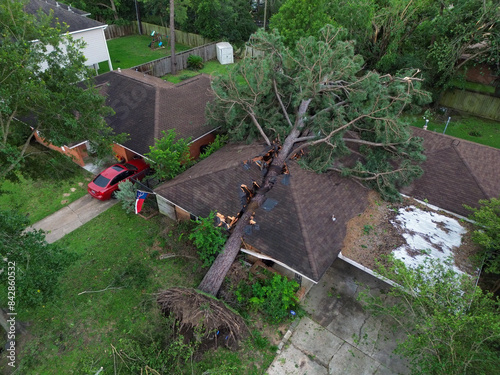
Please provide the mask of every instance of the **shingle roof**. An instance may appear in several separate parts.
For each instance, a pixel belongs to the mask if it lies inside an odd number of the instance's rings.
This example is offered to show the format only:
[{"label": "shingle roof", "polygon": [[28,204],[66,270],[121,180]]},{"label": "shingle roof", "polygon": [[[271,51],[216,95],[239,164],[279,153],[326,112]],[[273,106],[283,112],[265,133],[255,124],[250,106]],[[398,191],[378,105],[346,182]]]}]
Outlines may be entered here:
[{"label": "shingle roof", "polygon": [[425,174],[409,186],[400,191],[405,194],[421,200],[426,199],[432,204],[444,209],[466,216],[471,213],[463,207],[463,203],[476,208],[480,199],[488,199],[500,196],[500,150],[457,138],[417,128],[413,128],[414,135],[424,138],[424,148],[427,159],[422,165]]},{"label": "shingle roof", "polygon": [[115,133],[125,133],[130,134],[129,140],[122,145],[142,155],[149,152],[149,146],[153,146],[156,138],[161,138],[161,130],[175,129],[178,138],[189,138],[194,139],[214,129],[205,125],[205,118],[204,113],[206,104],[211,98],[209,93],[210,83],[210,77],[203,75],[193,78],[178,85],[174,85],[161,79],[130,70],[123,70],[119,73],[115,71],[96,76],[95,80],[100,89],[101,93],[107,96],[106,104],[113,108],[116,114],[106,119],[107,123],[114,129]]},{"label": "shingle roof", "polygon": [[[278,182],[266,196],[279,202],[273,210],[267,211],[261,207],[256,212],[255,219],[260,229],[245,237],[245,241],[266,255],[287,265],[308,278],[318,281],[340,252],[345,235],[347,222],[356,215],[363,212],[367,205],[367,190],[351,180],[345,179],[334,173],[320,175],[302,169],[293,161],[289,163],[290,177],[289,185]],[[196,216],[207,216],[212,209],[226,215],[235,215],[240,211],[239,187],[242,183],[251,186],[252,180],[260,181],[262,177],[259,169],[254,165],[248,170],[243,169],[242,162],[260,154],[264,147],[260,145],[248,145],[232,144],[225,147],[172,180],[160,186],[155,192]],[[332,221],[332,214],[337,219]]]},{"label": "shingle roof", "polygon": [[74,32],[88,29],[101,26],[104,28],[105,24],[86,17],[89,13],[83,11],[69,6],[53,0],[30,0],[25,7],[25,12],[36,15],[39,10],[48,15],[53,10],[53,27],[58,23],[62,25],[65,22],[68,26],[68,32]]}]

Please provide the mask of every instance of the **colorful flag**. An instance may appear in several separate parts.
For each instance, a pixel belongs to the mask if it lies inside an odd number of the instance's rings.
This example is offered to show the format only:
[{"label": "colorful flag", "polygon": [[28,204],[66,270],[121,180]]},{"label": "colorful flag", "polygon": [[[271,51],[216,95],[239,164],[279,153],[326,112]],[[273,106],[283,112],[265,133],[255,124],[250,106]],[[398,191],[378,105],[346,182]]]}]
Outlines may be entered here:
[{"label": "colorful flag", "polygon": [[142,207],[145,200],[149,194],[149,193],[138,190],[136,195],[135,212],[137,215],[142,209]]}]

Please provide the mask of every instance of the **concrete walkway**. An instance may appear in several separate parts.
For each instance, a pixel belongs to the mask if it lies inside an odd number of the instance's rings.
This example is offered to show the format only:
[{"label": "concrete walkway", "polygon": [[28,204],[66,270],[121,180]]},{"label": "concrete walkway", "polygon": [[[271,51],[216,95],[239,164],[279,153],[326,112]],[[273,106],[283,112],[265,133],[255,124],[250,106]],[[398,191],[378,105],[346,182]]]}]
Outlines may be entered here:
[{"label": "concrete walkway", "polygon": [[47,232],[46,239],[47,243],[53,243],[74,230],[97,216],[118,202],[115,198],[107,201],[99,201],[88,194],[83,197],[71,203],[67,206],[47,217],[32,225],[30,228],[43,230]]},{"label": "concrete walkway", "polygon": [[376,318],[365,312],[356,298],[360,287],[358,283],[368,285],[373,294],[389,288],[387,284],[339,259],[337,259],[317,285],[312,288],[306,297],[304,303],[308,316],[293,324],[282,343],[279,353],[267,371],[269,375],[299,374],[316,375],[339,374],[352,375],[392,375],[409,373],[405,361],[392,353],[396,345],[396,340],[404,338],[391,330],[389,324],[381,318]]}]

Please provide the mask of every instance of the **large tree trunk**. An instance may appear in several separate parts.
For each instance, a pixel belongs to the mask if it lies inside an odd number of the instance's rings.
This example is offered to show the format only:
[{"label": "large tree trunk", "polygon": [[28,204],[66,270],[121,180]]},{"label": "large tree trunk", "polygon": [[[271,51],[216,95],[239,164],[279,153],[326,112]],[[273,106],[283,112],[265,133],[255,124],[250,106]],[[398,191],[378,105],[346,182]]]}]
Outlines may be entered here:
[{"label": "large tree trunk", "polygon": [[198,287],[199,290],[216,296],[229,269],[240,251],[242,239],[244,232],[245,226],[249,224],[249,219],[258,208],[265,202],[267,193],[273,188],[277,176],[281,175],[284,164],[292,151],[293,146],[300,132],[294,129],[286,139],[280,151],[274,156],[262,185],[251,200],[242,216],[240,217],[223,250],[216,259]]},{"label": "large tree trunk", "polygon": [[170,0],[170,35],[171,57],[171,74],[174,75],[176,74],[176,66],[175,45],[175,35],[174,14],[174,0]]}]

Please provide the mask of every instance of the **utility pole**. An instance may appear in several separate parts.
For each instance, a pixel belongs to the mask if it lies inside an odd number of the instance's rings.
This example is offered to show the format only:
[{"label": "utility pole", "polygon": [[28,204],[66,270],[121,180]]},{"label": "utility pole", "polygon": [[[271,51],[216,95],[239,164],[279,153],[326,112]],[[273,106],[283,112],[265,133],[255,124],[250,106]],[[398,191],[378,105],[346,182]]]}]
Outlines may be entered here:
[{"label": "utility pole", "polygon": [[176,66],[175,45],[175,36],[174,15],[174,0],[170,0],[170,34],[171,56],[171,74],[174,75],[176,74]]}]

